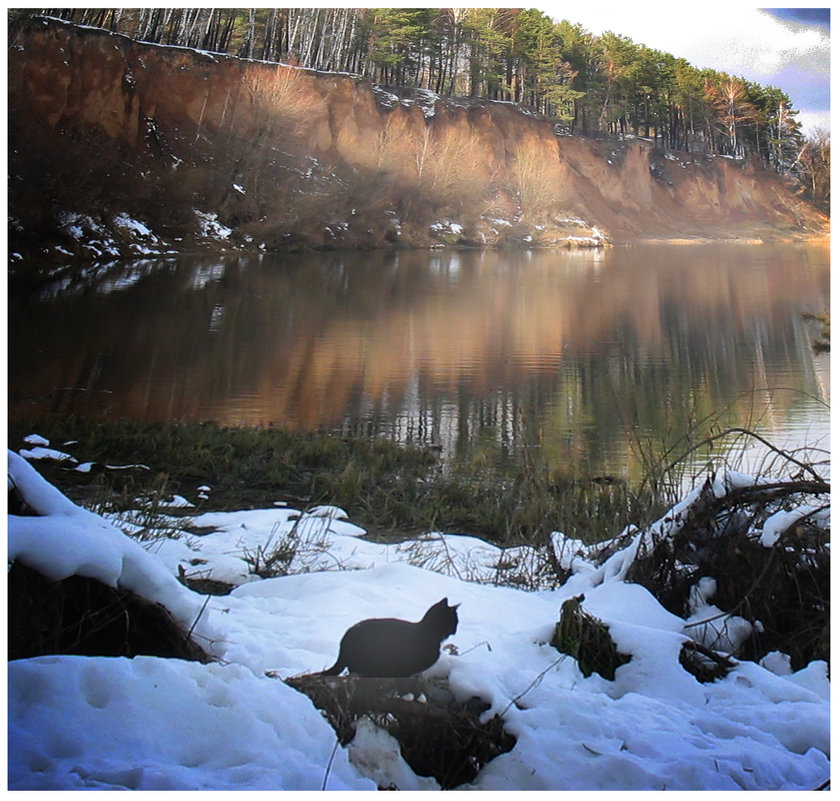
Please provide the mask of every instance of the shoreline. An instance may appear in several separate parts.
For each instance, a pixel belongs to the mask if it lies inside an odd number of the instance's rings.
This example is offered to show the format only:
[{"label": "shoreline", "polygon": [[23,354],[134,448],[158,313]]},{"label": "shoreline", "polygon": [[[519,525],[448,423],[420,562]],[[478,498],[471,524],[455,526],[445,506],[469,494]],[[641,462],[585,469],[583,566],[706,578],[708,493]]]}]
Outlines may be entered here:
[{"label": "shoreline", "polygon": [[592,243],[571,240],[552,244],[541,244],[537,242],[521,242],[486,245],[465,242],[364,247],[332,247],[304,245],[267,249],[243,247],[215,247],[211,244],[201,246],[196,244],[182,249],[168,248],[158,250],[146,249],[133,252],[114,252],[106,258],[97,257],[87,258],[80,254],[72,254],[61,248],[55,248],[58,252],[31,253],[27,247],[16,250],[9,248],[9,275],[19,274],[24,265],[34,262],[40,267],[53,270],[77,266],[97,266],[147,260],[182,258],[225,257],[243,257],[252,258],[270,255],[284,255],[345,252],[387,252],[457,250],[516,251],[596,251],[611,247],[721,245],[752,246],[780,244],[797,244],[829,247],[831,242],[831,232],[814,232],[802,233],[779,230],[754,234],[710,235],[705,234],[665,235],[647,234],[638,236],[607,238],[602,242]]},{"label": "shoreline", "polygon": [[786,234],[780,231],[779,235],[715,237],[711,236],[693,236],[673,237],[643,236],[627,242],[627,246],[640,245],[672,245],[676,246],[706,244],[758,245],[785,244],[803,244],[821,246],[830,246],[831,233],[797,234]]}]

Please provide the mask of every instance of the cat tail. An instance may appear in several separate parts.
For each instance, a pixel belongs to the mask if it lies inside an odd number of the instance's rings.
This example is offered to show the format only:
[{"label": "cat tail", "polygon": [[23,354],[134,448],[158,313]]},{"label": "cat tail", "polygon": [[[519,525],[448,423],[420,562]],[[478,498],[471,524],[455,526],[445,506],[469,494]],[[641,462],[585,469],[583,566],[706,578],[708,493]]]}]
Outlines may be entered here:
[{"label": "cat tail", "polygon": [[333,666],[315,675],[328,676],[336,676],[343,670],[344,666],[340,659],[333,665]]}]

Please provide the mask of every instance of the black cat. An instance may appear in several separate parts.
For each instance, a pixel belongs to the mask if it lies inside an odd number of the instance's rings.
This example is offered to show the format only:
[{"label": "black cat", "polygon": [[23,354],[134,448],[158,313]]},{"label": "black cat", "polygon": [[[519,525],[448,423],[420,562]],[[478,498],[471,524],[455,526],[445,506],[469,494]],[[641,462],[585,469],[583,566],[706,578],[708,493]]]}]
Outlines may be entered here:
[{"label": "black cat", "polygon": [[324,671],[322,675],[338,675],[345,667],[351,673],[366,677],[405,677],[419,673],[433,665],[439,658],[441,641],[455,633],[458,624],[457,605],[449,607],[447,597],[429,608],[420,622],[410,622],[392,618],[363,620],[350,627],[341,639],[338,659],[332,667]]}]

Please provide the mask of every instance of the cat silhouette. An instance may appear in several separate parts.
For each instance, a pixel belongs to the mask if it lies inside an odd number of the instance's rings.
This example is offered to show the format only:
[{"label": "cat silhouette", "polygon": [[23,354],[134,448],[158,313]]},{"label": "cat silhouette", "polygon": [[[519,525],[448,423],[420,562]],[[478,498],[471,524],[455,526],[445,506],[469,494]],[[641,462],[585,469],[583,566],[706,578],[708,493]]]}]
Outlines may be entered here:
[{"label": "cat silhouette", "polygon": [[455,633],[458,623],[457,606],[449,606],[447,597],[430,607],[418,623],[392,618],[362,620],[348,629],[341,639],[338,658],[333,666],[324,671],[321,675],[339,675],[346,667],[350,673],[373,678],[407,677],[419,673],[433,665],[440,657],[440,645],[443,640]]}]

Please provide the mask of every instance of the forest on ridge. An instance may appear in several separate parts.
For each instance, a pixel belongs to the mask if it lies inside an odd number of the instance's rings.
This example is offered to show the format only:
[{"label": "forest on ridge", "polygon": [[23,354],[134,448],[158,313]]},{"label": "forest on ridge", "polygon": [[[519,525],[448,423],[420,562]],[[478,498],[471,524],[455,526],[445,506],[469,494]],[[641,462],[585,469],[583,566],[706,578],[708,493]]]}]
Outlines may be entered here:
[{"label": "forest on ridge", "polygon": [[384,86],[427,89],[444,96],[462,95],[514,102],[554,119],[565,133],[588,136],[635,135],[651,138],[663,149],[746,157],[756,156],[779,173],[803,171],[811,154],[802,149],[807,145],[790,98],[779,88],[761,85],[711,69],[698,69],[685,60],[609,31],[599,37],[568,21],[556,22],[537,9],[501,8],[320,8],[76,9],[32,9],[21,13],[41,13],[85,25],[102,27],[142,41],[189,47],[246,58],[289,63],[308,68],[356,74]]}]

